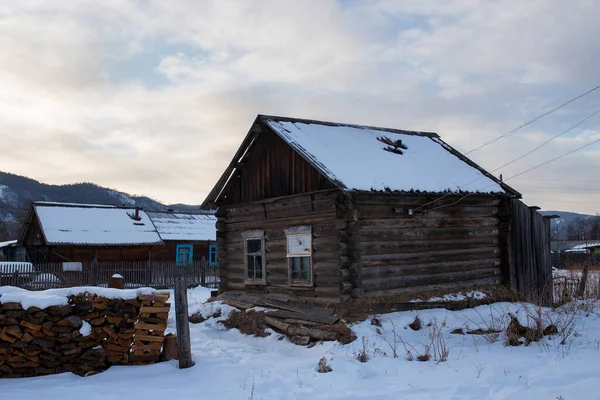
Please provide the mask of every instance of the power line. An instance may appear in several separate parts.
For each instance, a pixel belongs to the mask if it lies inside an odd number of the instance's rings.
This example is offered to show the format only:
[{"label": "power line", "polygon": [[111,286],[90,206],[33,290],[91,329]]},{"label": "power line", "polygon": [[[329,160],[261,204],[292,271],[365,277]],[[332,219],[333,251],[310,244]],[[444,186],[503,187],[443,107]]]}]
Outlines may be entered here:
[{"label": "power line", "polygon": [[467,155],[495,142],[518,131],[524,127],[529,125],[548,115],[553,113],[567,105],[595,91],[600,88],[600,84],[584,93],[579,95],[556,107],[533,119],[499,136],[494,139],[479,146],[463,154]]},{"label": "power line", "polygon": [[[593,117],[599,113],[600,113],[600,108],[588,116],[560,133],[547,140],[543,143],[535,148],[524,154],[496,168],[490,172],[492,173],[517,161],[520,160],[538,150],[553,140],[569,132]],[[441,200],[448,196],[452,195],[454,193],[447,193],[441,197],[433,200],[422,205],[416,208],[415,211],[417,211],[422,208],[426,207],[426,206]],[[464,188],[484,178],[486,176],[481,176],[466,184],[462,185],[458,187],[459,189]],[[597,89],[600,88],[598,85],[597,87],[589,91],[584,94],[579,96],[580,97]],[[510,178],[516,178],[519,175],[516,175]],[[571,153],[567,153],[566,155]]]},{"label": "power line", "polygon": [[531,190],[532,188],[533,190],[540,189],[546,189],[551,191],[558,190],[564,190],[585,191],[600,191],[600,188],[581,188],[561,187],[555,187],[535,186],[523,186],[522,188]]},{"label": "power line", "polygon": [[527,156],[538,150],[555,139],[569,132],[580,125],[593,117],[599,113],[600,113],[600,108],[588,116],[582,120],[581,120],[567,129],[547,140],[538,146],[526,153],[502,165],[491,171],[494,172],[511,164],[522,159]]},{"label": "power line", "polygon": [[[522,172],[510,177],[505,179],[505,181],[508,180],[513,179],[524,174],[541,167],[553,162],[566,156],[588,147],[596,143],[600,142],[600,138],[594,141],[563,154],[545,162],[537,165]],[[477,194],[476,192],[472,192],[463,196],[457,200],[455,202],[437,207],[428,211],[433,211],[453,205],[472,195]],[[485,189],[493,186],[497,183],[495,183],[488,185],[480,189]],[[450,194],[447,194],[438,199],[439,201]],[[433,201],[425,204],[432,204],[435,200]],[[422,208],[420,207],[414,210]]]},{"label": "power line", "polygon": [[512,176],[506,179],[507,180],[515,178],[529,172],[546,165],[559,159],[583,149],[588,147],[599,142],[600,142],[600,139],[598,139],[594,141],[582,146],[563,154],[545,162],[537,165],[522,172]]},{"label": "power line", "polygon": [[549,179],[533,177],[518,177],[513,179],[535,181],[551,182],[568,183],[600,183],[600,180],[575,180]]},{"label": "power line", "polygon": [[576,201],[556,200],[552,200],[552,202],[566,203],[583,204],[593,204],[598,205],[598,202],[588,202]]}]

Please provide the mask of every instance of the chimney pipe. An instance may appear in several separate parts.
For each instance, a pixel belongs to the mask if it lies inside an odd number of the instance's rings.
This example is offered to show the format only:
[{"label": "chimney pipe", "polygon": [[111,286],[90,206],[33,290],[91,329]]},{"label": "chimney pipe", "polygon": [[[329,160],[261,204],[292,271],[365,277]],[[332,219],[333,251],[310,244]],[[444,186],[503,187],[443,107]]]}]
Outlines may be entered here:
[{"label": "chimney pipe", "polygon": [[141,217],[139,215],[140,208],[138,207],[135,208],[135,213],[134,220],[139,221],[141,220]]}]

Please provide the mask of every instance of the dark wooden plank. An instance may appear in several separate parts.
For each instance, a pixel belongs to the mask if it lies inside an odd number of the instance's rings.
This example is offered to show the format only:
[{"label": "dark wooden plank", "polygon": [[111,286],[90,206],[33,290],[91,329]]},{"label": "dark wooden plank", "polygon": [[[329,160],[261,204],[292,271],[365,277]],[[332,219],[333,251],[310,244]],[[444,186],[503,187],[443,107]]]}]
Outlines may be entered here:
[{"label": "dark wooden plank", "polygon": [[325,316],[320,314],[314,313],[300,313],[292,311],[284,310],[277,310],[275,311],[268,311],[267,314],[274,317],[281,318],[289,318],[296,319],[305,320],[317,323],[328,324],[332,324],[336,323],[339,319],[336,315]]}]

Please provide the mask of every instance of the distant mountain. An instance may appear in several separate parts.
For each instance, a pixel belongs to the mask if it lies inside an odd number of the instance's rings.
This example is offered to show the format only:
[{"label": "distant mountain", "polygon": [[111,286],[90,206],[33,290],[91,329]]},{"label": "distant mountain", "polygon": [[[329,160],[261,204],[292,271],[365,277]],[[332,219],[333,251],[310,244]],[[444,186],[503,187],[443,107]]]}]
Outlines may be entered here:
[{"label": "distant mountain", "polygon": [[139,207],[148,211],[166,211],[170,209],[181,212],[200,212],[199,206],[181,204],[165,205],[145,196],[136,196],[99,186],[92,183],[80,183],[64,185],[48,185],[26,177],[8,173],[0,172],[0,241],[8,237],[15,238],[25,218],[30,205],[34,201],[43,201],[73,203],[98,204],[133,207]]},{"label": "distant mountain", "polygon": [[591,220],[597,217],[594,215],[582,214],[573,212],[559,211],[538,211],[543,215],[559,215],[561,218],[551,219],[551,225],[561,225],[561,228],[571,225],[574,221],[580,218],[587,220]]},{"label": "distant mountain", "polygon": [[561,218],[552,219],[550,223],[551,231],[551,240],[579,240],[596,239],[600,240],[600,218],[599,216],[562,211],[539,211],[544,215],[557,215]]}]

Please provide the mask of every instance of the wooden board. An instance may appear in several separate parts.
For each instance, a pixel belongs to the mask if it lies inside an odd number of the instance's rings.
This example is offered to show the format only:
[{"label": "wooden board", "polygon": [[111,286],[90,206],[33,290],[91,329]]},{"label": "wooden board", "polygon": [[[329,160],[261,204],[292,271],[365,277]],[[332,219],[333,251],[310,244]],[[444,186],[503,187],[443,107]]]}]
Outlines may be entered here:
[{"label": "wooden board", "polygon": [[153,314],[160,313],[168,313],[170,309],[170,307],[154,307],[146,306],[140,308],[140,312],[143,313]]},{"label": "wooden board", "polygon": [[231,293],[227,292],[218,297],[226,303],[230,300],[234,303],[242,303],[271,308],[275,309],[266,313],[269,315],[281,318],[289,318],[327,324],[334,324],[338,319],[333,309],[308,305],[300,303],[293,303],[289,301],[245,294]]},{"label": "wooden board", "polygon": [[135,336],[135,342],[139,341],[156,342],[163,342],[165,337],[161,336],[139,335],[138,335]]}]

